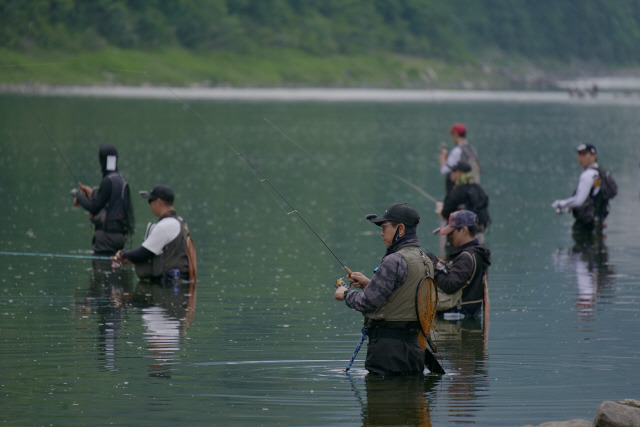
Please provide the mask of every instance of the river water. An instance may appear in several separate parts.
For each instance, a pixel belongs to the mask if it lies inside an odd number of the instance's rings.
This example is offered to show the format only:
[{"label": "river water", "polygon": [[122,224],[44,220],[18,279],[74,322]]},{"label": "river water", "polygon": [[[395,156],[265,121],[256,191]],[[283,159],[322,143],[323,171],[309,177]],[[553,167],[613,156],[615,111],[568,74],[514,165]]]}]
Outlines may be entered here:
[{"label": "river water", "polygon": [[[421,94],[376,92],[375,96],[314,95],[297,96],[197,96],[166,89],[158,96],[49,93],[0,95],[0,193],[2,197],[0,275],[0,420],[10,425],[339,425],[430,424],[522,425],[577,418],[592,419],[601,401],[639,397],[640,297],[638,229],[640,101],[609,96],[571,100],[566,94]],[[490,311],[488,326],[439,321],[436,338],[445,377],[382,379],[369,377],[363,367],[366,343],[348,376],[343,371],[360,337],[361,315],[333,300],[334,281],[344,274],[340,262],[357,271],[371,272],[385,251],[377,229],[363,218],[369,213],[381,213],[390,203],[407,202],[421,212],[419,232],[423,247],[436,253],[438,242],[431,232],[438,224],[431,198],[442,199],[444,184],[437,167],[438,149],[452,123],[465,122],[483,165],[482,185],[489,195],[492,224],[485,240],[493,255],[489,273]],[[138,282],[130,269],[112,270],[108,262],[90,259],[91,232],[86,213],[72,206],[70,192],[78,181],[95,186],[99,181],[98,146],[107,141],[119,147],[120,167],[135,193],[162,182],[175,189],[177,211],[187,220],[198,249],[198,286],[153,286]],[[620,193],[613,203],[603,246],[577,247],[570,234],[571,216],[554,214],[551,201],[571,195],[580,172],[574,149],[583,140],[598,146],[600,163],[614,173]],[[140,245],[146,222],[155,220],[144,200],[134,197],[137,226],[131,247]],[[301,216],[321,236],[335,257],[302,221]]]}]

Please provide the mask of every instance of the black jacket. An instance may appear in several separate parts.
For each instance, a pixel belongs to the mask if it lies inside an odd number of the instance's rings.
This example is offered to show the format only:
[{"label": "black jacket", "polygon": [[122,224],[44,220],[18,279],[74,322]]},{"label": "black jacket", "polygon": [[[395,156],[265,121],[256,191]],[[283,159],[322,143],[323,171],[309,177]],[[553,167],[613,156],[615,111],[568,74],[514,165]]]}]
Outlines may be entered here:
[{"label": "black jacket", "polygon": [[[462,312],[469,316],[473,316],[478,314],[481,307],[484,296],[484,285],[483,281],[484,275],[490,265],[490,251],[484,246],[479,244],[477,240],[473,240],[459,248],[451,255],[447,264],[447,271],[435,270],[435,281],[437,286],[446,293],[450,294],[455,292],[464,286],[470,279],[471,281],[464,289],[462,295]],[[475,260],[476,266],[474,274],[474,264],[472,258],[463,254],[463,252],[468,252]]]}]

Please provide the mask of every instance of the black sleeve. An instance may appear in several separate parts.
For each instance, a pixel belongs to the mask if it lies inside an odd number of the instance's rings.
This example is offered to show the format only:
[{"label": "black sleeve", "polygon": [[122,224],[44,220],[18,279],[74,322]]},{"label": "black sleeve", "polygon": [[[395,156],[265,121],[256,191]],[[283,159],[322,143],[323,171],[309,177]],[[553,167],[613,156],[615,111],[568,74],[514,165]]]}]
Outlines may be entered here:
[{"label": "black sleeve", "polygon": [[139,248],[122,252],[123,258],[127,259],[134,263],[139,263],[144,262],[152,258],[152,256],[155,254],[142,246],[139,247]]},{"label": "black sleeve", "polygon": [[472,277],[474,269],[473,266],[473,261],[471,257],[460,253],[449,266],[447,273],[439,270],[435,270],[435,281],[438,287],[443,291],[448,294],[454,293],[464,286]]},{"label": "black sleeve", "polygon": [[81,192],[78,193],[77,198],[79,204],[86,210],[93,215],[95,215],[105,207],[110,198],[112,186],[111,179],[104,177],[101,182],[99,188],[93,192],[91,199],[87,199]]}]

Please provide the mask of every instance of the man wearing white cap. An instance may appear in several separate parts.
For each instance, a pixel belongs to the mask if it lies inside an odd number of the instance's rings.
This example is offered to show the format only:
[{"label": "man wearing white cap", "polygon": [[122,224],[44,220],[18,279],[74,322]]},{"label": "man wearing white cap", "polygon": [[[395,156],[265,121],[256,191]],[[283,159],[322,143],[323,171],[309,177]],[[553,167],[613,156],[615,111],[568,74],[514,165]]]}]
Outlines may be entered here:
[{"label": "man wearing white cap", "polygon": [[551,204],[558,214],[570,209],[575,219],[572,229],[574,236],[589,235],[594,233],[601,234],[604,220],[608,213],[608,199],[602,200],[600,193],[602,181],[601,171],[597,162],[597,152],[596,147],[591,144],[583,143],[576,148],[578,162],[583,169],[579,179],[578,185],[573,195],[569,198],[556,200]]}]

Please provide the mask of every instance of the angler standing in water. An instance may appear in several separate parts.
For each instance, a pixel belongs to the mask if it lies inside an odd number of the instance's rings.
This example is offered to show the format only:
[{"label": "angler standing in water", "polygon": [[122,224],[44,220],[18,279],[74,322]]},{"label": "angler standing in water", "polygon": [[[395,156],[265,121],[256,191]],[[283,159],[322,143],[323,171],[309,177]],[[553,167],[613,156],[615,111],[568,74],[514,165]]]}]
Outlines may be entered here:
[{"label": "angler standing in water", "polygon": [[134,220],[130,197],[129,187],[123,175],[119,173],[117,168],[118,154],[116,148],[109,144],[102,144],[99,150],[99,159],[103,177],[98,188],[92,188],[79,182],[79,189],[72,192],[74,196],[74,206],[80,206],[89,212],[91,221],[95,228],[92,244],[94,255],[112,255],[125,246],[127,235],[133,233]]},{"label": "angler standing in water", "polygon": [[454,143],[454,148],[449,153],[444,142],[441,146],[439,157],[440,169],[440,173],[446,176],[445,183],[446,195],[452,189],[453,184],[449,176],[455,166],[461,161],[465,162],[471,166],[472,170],[472,174],[476,183],[480,183],[480,168],[477,151],[473,146],[468,143],[466,138],[467,130],[465,125],[461,123],[456,123],[450,128],[449,133]]},{"label": "angler standing in water", "polygon": [[195,280],[195,271],[196,265],[195,248],[185,221],[176,212],[173,205],[175,196],[173,190],[168,186],[160,184],[153,187],[150,192],[141,192],[141,196],[148,200],[150,208],[154,216],[159,217],[158,222],[149,224],[142,245],[136,249],[126,251],[120,250],[114,256],[112,260],[126,264],[135,264],[135,271],[140,279],[149,279],[153,281],[165,281],[173,279]]},{"label": "angler standing in water", "polygon": [[365,326],[369,340],[365,364],[365,368],[372,374],[421,374],[425,366],[425,352],[418,343],[419,327],[415,305],[416,291],[421,281],[427,273],[433,278],[433,263],[421,250],[416,231],[420,219],[417,211],[405,204],[393,204],[387,209],[382,217],[371,215],[366,218],[381,228],[382,241],[387,248],[386,253],[371,279],[359,272],[350,273],[349,279],[354,287],[361,288],[363,293],[339,285],[333,297],[339,301],[345,301],[350,308],[362,312],[365,318]]}]

